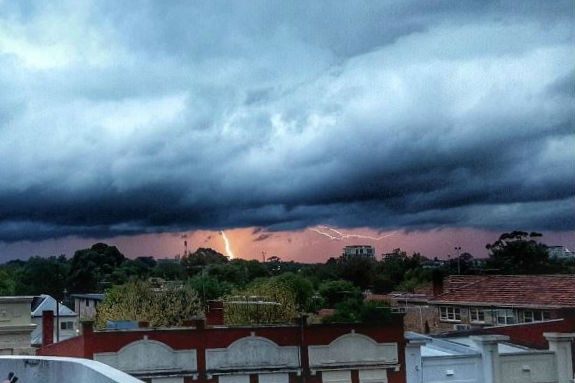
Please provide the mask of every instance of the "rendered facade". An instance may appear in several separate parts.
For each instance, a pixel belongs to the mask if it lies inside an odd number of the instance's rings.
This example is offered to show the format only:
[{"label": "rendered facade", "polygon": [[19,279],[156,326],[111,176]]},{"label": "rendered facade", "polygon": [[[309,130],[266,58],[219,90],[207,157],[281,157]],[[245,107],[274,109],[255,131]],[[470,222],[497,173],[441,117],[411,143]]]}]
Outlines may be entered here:
[{"label": "rendered facade", "polygon": [[31,346],[31,334],[36,325],[31,322],[30,307],[33,297],[31,296],[5,296],[0,298],[0,355],[32,355],[34,352]]},{"label": "rendered facade", "polygon": [[92,293],[94,294],[72,294],[71,296],[74,300],[74,311],[77,313],[80,320],[87,320],[94,319],[96,315],[96,310],[97,306],[104,298],[104,294]]}]

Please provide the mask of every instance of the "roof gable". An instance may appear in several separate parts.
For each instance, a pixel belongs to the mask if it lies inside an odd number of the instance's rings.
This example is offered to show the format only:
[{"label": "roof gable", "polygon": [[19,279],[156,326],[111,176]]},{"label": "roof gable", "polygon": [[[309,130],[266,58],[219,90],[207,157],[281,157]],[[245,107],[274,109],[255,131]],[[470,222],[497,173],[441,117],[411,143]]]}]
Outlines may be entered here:
[{"label": "roof gable", "polygon": [[[32,307],[32,313],[31,313],[33,317],[41,317],[43,311],[49,311],[56,312],[56,300],[52,297],[48,295],[43,294],[39,297],[41,301],[37,299]],[[75,312],[63,304],[58,304],[58,312],[59,316],[76,316]]]}]

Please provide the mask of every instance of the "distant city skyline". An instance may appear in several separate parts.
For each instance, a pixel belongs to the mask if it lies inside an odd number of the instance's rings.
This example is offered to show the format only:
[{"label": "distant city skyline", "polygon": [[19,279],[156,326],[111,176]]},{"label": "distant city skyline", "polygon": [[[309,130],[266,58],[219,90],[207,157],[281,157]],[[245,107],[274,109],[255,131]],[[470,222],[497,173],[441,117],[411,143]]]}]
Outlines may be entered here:
[{"label": "distant city skyline", "polygon": [[[262,1],[68,1],[3,1],[0,7],[0,258],[33,252],[64,254],[98,240],[120,244],[124,253],[173,255],[181,250],[178,235],[192,235],[191,247],[207,238],[224,253],[226,237],[230,251],[251,259],[263,251],[287,258],[324,258],[335,254],[335,242],[351,244],[360,239],[377,242],[378,253],[398,247],[444,257],[454,245],[480,252],[479,242],[513,230],[545,232],[548,239],[575,234],[575,137],[575,70],[575,4],[572,0],[448,1]],[[323,225],[342,232],[320,232]]]}]

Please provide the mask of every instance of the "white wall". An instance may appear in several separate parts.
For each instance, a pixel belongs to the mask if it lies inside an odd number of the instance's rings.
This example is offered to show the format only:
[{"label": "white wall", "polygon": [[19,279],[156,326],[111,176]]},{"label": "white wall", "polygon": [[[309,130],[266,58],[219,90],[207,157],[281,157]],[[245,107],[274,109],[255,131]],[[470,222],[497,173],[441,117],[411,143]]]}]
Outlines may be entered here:
[{"label": "white wall", "polygon": [[555,365],[555,356],[553,352],[541,352],[539,353],[504,354],[500,356],[501,372],[502,383],[526,383],[549,382],[558,381]]},{"label": "white wall", "polygon": [[[197,354],[196,350],[174,350],[166,344],[154,340],[144,339],[130,343],[117,352],[94,353],[94,359],[118,369],[130,373],[140,373],[142,374],[160,371],[176,371],[189,370],[193,371],[197,370]],[[154,380],[154,382],[165,382],[162,380]]]},{"label": "white wall", "polygon": [[[567,383],[572,375],[572,367],[564,361],[571,361],[571,349],[570,342],[575,338],[575,334],[545,333],[550,345],[550,351],[528,350],[523,352],[503,353],[498,352],[498,343],[508,341],[508,336],[493,335],[475,336],[471,337],[475,344],[468,350],[464,352],[456,349],[460,346],[450,348],[435,347],[435,355],[421,356],[421,348],[428,342],[435,344],[431,338],[421,336],[408,338],[409,342],[406,348],[406,369],[407,383],[447,383],[451,382],[480,383]],[[447,342],[437,341],[439,347]]]},{"label": "white wall", "polygon": [[219,349],[210,349],[206,350],[206,367],[208,371],[213,371],[235,369],[260,368],[267,367],[272,368],[280,366],[284,368],[299,368],[299,351],[297,346],[279,346],[272,341],[266,338],[257,336],[249,336],[237,340],[228,347]]},{"label": "white wall", "polygon": [[[419,383],[460,382],[473,383],[483,383],[482,360],[480,355],[457,355],[455,356],[427,357],[422,357],[422,374],[423,378],[422,382],[416,382]],[[417,383],[415,382],[408,382],[409,383]]]},{"label": "white wall", "polygon": [[328,345],[312,346],[308,346],[310,368],[320,370],[324,367],[329,367],[335,364],[346,365],[351,363],[374,364],[393,364],[398,363],[398,348],[396,343],[379,343],[368,337],[360,334],[350,333],[341,336]]},{"label": "white wall", "polygon": [[5,379],[9,372],[14,372],[21,382],[25,383],[30,382],[55,383],[143,383],[142,381],[102,363],[86,359],[75,358],[0,356],[0,372],[6,376],[0,376],[0,379]]},{"label": "white wall", "polygon": [[31,321],[30,314],[30,306],[33,296],[16,296],[4,297],[0,297],[0,355],[13,355],[20,354],[33,355],[34,351],[30,345],[30,335],[35,326]]},{"label": "white wall", "polygon": [[[54,315],[53,341],[56,342],[65,340],[79,335],[77,329],[78,323],[77,316],[61,316],[58,318]],[[43,321],[42,317],[32,317],[31,322],[36,325],[36,327],[31,335],[32,340],[36,339],[41,345],[42,339],[43,325]],[[65,330],[61,329],[57,332],[56,327],[64,322],[71,322],[74,328]],[[59,340],[57,339],[57,335],[59,335]]]}]

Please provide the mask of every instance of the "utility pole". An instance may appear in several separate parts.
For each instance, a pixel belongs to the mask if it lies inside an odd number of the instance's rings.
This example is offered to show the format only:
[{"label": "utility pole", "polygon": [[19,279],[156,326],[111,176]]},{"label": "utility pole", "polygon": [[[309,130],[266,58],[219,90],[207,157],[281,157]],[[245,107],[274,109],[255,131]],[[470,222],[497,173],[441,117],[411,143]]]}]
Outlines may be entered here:
[{"label": "utility pole", "polygon": [[60,315],[59,301],[58,297],[56,297],[56,342],[57,344],[60,340],[60,326],[59,313]]},{"label": "utility pole", "polygon": [[460,255],[461,247],[459,246],[457,246],[453,249],[456,251],[457,255],[458,274],[459,275],[461,274],[460,267]]}]

